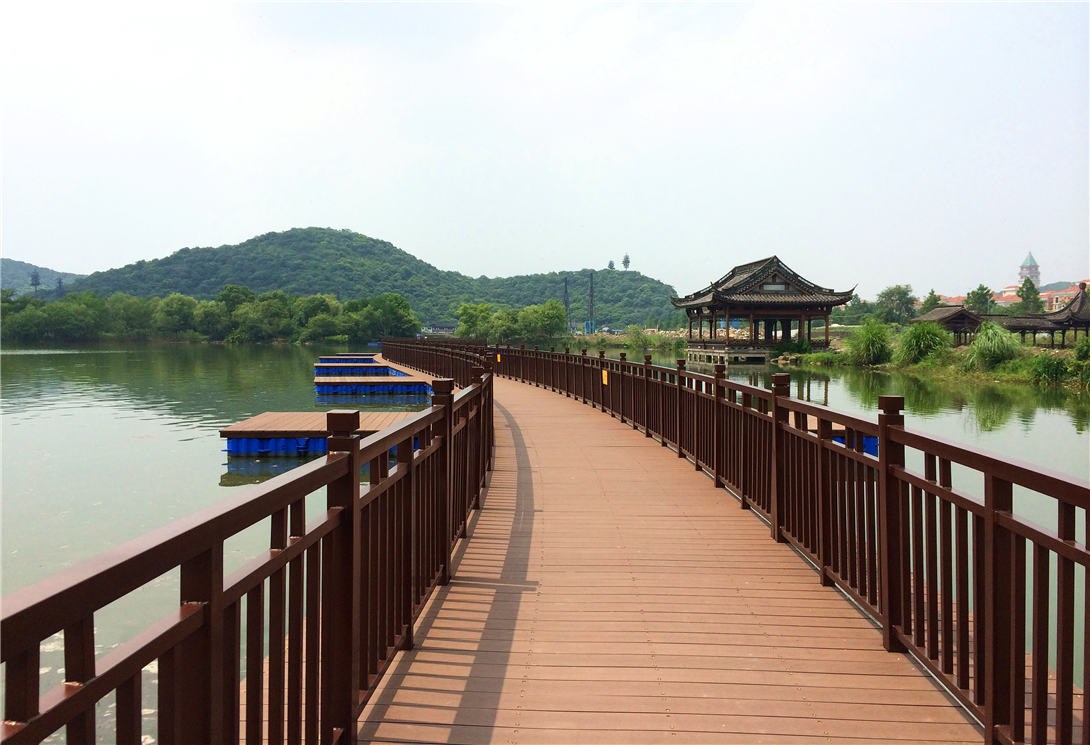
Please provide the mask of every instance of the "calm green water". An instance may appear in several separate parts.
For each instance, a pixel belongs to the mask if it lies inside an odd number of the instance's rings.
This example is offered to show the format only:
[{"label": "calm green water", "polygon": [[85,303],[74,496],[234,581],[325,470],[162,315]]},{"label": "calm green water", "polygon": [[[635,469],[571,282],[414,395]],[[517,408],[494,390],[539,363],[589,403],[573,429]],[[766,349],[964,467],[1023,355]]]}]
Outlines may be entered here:
[{"label": "calm green water", "polygon": [[[0,403],[2,414],[2,509],[0,589],[5,594],[152,529],[238,493],[238,485],[258,481],[298,464],[300,460],[228,461],[218,429],[266,410],[302,411],[344,408],[344,402],[319,404],[312,388],[312,365],[319,354],[347,350],[333,347],[263,346],[248,347],[193,344],[74,350],[5,350],[0,357]],[[1021,386],[940,384],[890,374],[793,371],[791,394],[873,419],[879,394],[905,394],[908,426],[1082,478],[1090,478],[1090,396]],[[102,651],[163,615],[177,602],[177,579],[174,573],[96,615],[97,643]],[[265,541],[264,530],[229,543],[225,562],[236,567]],[[43,645],[43,687],[58,681],[57,639]],[[731,368],[730,377],[768,387],[771,371]],[[419,408],[422,404],[376,398],[351,407]],[[1052,526],[1047,506],[1028,503],[1020,495],[1020,505],[1039,511],[1042,522]]]}]

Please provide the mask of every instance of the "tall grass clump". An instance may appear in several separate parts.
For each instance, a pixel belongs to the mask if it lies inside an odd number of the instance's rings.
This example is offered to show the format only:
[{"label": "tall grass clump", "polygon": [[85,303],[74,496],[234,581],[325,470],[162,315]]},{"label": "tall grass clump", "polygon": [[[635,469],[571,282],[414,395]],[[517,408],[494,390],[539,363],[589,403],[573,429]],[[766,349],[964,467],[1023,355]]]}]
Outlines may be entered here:
[{"label": "tall grass clump", "polygon": [[966,367],[970,369],[989,370],[1002,363],[1017,358],[1021,352],[1021,346],[1017,337],[997,324],[990,322],[981,323],[980,328],[970,346],[969,353],[966,358]]},{"label": "tall grass clump", "polygon": [[652,338],[645,333],[642,327],[636,324],[633,324],[626,327],[625,338],[625,344],[630,350],[639,351],[652,347]]},{"label": "tall grass clump", "polygon": [[873,318],[868,318],[846,341],[854,365],[875,365],[889,362],[892,358],[892,349],[889,329],[885,324]]},{"label": "tall grass clump", "polygon": [[1074,347],[1074,351],[1075,359],[1081,362],[1090,361],[1090,337],[1085,336],[1077,342]]},{"label": "tall grass clump", "polygon": [[900,338],[900,343],[896,355],[896,362],[903,365],[916,364],[928,359],[937,357],[951,347],[951,335],[940,324],[933,322],[924,322],[910,325]]},{"label": "tall grass clump", "polygon": [[1068,363],[1064,357],[1044,353],[1033,358],[1031,362],[1031,373],[1035,383],[1055,384],[1064,382],[1069,375]]}]

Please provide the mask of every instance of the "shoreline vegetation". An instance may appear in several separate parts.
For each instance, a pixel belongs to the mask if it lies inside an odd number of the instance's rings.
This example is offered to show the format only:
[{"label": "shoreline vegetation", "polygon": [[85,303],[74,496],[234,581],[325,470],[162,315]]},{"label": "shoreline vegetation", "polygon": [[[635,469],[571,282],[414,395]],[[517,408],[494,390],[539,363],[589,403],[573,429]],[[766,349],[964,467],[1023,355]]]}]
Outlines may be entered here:
[{"label": "shoreline vegetation", "polygon": [[784,349],[777,364],[810,367],[851,367],[893,371],[939,379],[956,378],[982,383],[1018,383],[1038,385],[1061,385],[1084,389],[1090,387],[1090,339],[1082,335],[1076,343],[1063,349],[1022,344],[1018,336],[993,323],[984,323],[970,345],[953,347],[953,335],[935,323],[921,323],[900,327],[869,319],[848,334],[842,346],[836,346],[828,351],[812,352],[800,348]]}]

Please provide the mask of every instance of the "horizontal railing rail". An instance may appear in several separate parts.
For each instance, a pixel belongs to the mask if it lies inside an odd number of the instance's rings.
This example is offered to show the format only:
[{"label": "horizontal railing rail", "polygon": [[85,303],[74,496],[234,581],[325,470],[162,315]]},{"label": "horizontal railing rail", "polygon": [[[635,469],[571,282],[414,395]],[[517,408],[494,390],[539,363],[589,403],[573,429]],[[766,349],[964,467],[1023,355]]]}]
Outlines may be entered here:
[{"label": "horizontal railing rail", "polygon": [[[397,650],[412,647],[413,622],[433,590],[449,581],[451,553],[479,499],[492,463],[492,375],[484,365],[459,370],[461,389],[455,396],[450,378],[436,379],[432,407],[361,441],[358,412],[329,412],[327,419],[329,454],[242,492],[237,498],[177,521],[5,597],[0,614],[0,659],[4,667],[4,722],[0,738],[5,743],[40,742],[62,728],[68,743],[96,743],[96,704],[113,694],[117,743],[141,743],[146,726],[154,730],[160,743],[282,742],[333,743],[356,741],[356,719]],[[98,657],[94,617],[101,609],[173,571],[180,572],[180,602],[161,620]],[[244,531],[263,525],[269,530],[268,549],[225,577],[224,544]],[[42,693],[41,658],[43,641],[63,632],[63,684]],[[324,511],[307,522],[307,500],[325,488]],[[158,693],[150,715],[143,687],[154,674]],[[361,486],[360,473],[367,466],[367,483]]]},{"label": "horizontal railing rail", "polygon": [[[772,391],[727,380],[722,364],[710,376],[689,371],[683,359],[673,368],[652,365],[649,354],[640,362],[570,352],[506,347],[486,350],[453,342],[429,348],[403,341],[395,353],[400,361],[449,373],[464,359],[490,360],[496,374],[552,390],[602,411],[670,447],[768,521],[772,538],[790,544],[817,567],[821,583],[841,589],[879,624],[888,651],[910,651],[984,726],[984,741],[1005,743],[1088,742],[1089,699],[1075,685],[1076,669],[1087,669],[1087,573],[1090,563],[1085,537],[1090,529],[1090,484],[904,428],[903,397],[882,395],[876,422],[790,398],[788,374],[774,375]],[[1039,525],[1015,510],[1015,488],[1020,500],[1043,501],[1055,524]],[[1076,541],[1076,525],[1082,522],[1083,540]]]}]

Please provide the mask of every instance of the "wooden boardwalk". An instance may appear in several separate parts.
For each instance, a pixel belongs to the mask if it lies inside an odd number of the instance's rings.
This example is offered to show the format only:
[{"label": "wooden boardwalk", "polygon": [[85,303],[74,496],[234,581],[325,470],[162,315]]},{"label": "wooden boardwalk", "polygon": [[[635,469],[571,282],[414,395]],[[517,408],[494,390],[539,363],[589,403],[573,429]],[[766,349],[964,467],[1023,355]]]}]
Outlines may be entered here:
[{"label": "wooden boardwalk", "polygon": [[981,742],[981,732],[906,656],[883,651],[879,632],[835,589],[819,586],[816,574],[789,547],[771,542],[767,526],[660,443],[572,400],[524,384],[498,379],[496,383],[497,466],[450,586],[438,592],[422,613],[414,650],[400,654],[360,719],[360,740],[379,742],[512,743],[654,743]]}]

